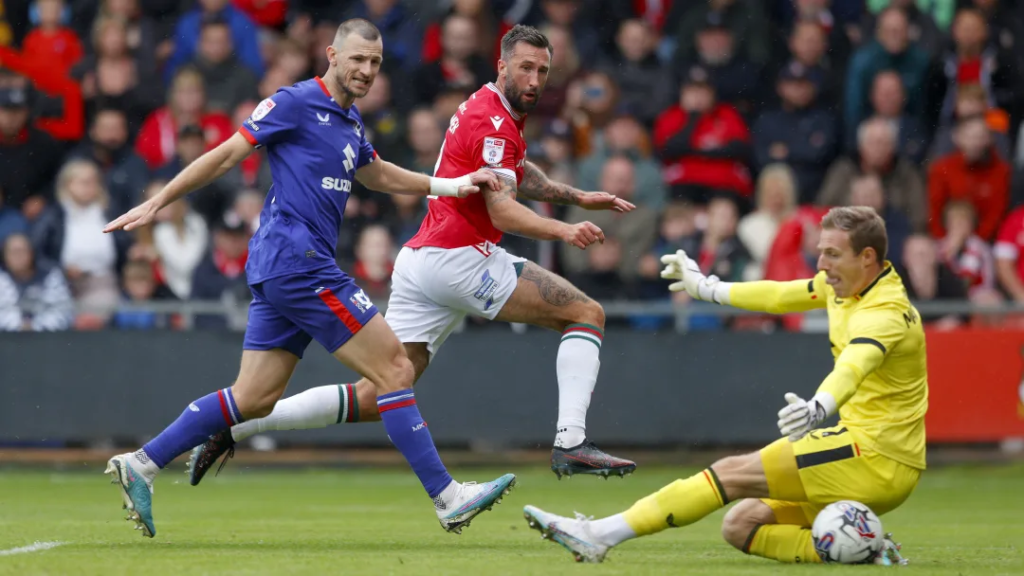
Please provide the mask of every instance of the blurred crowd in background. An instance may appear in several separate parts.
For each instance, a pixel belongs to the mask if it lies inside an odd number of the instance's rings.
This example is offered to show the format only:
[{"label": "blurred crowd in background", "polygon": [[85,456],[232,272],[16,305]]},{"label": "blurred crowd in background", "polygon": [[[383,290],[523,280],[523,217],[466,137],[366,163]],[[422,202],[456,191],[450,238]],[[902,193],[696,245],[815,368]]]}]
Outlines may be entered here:
[{"label": "blurred crowd in background", "polygon": [[[528,157],[557,180],[630,198],[639,208],[628,216],[530,203],[540,213],[574,222],[589,219],[603,229],[609,241],[586,250],[508,237],[507,248],[562,274],[600,301],[676,299],[659,277],[658,255],[684,248],[706,272],[728,281],[809,278],[816,268],[817,223],[829,206],[871,205],[887,220],[890,259],[916,301],[1024,302],[1024,158],[1024,0],[0,0],[0,331],[176,328],[178,316],[138,310],[124,303],[184,300],[221,301],[241,307],[251,298],[243,273],[249,242],[272,178],[264,154],[258,151],[222,179],[160,212],[156,225],[130,233],[102,234],[103,224],[145,199],[201,154],[230,137],[259,101],[282,87],[327,71],[325,49],[343,19],[363,16],[382,30],[386,60],[371,92],[357,103],[379,156],[424,173],[432,172],[450,118],[461,102],[496,75],[499,39],[515,22],[536,25],[551,38],[553,56],[547,88],[527,124]],[[426,199],[373,193],[354,184],[338,246],[339,262],[379,304],[385,304],[394,256],[425,216]],[[228,316],[198,317],[196,328],[238,327]],[[957,326],[972,319],[952,315],[928,318],[939,326]],[[665,319],[632,318],[635,327],[660,327]],[[800,330],[801,318],[783,318],[780,326]],[[752,324],[735,319],[711,323],[739,328]]]}]

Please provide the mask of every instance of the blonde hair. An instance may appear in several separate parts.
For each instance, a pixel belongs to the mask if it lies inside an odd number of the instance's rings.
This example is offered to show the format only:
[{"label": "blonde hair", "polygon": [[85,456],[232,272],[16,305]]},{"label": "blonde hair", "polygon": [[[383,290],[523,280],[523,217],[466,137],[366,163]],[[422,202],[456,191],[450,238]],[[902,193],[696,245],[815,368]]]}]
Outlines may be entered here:
[{"label": "blonde hair", "polygon": [[106,189],[103,177],[99,167],[94,162],[84,159],[75,159],[69,161],[63,165],[58,173],[56,181],[56,195],[58,200],[62,202],[74,201],[70,198],[69,182],[83,170],[90,170],[94,172],[97,179],[99,191],[97,202],[105,209],[109,204],[109,195]]},{"label": "blonde hair", "polygon": [[881,264],[887,256],[888,240],[884,221],[873,208],[864,206],[834,207],[822,218],[821,225],[823,230],[840,230],[848,233],[851,246],[855,254],[859,254],[866,248],[871,248],[875,251],[877,263]]},{"label": "blonde hair", "polygon": [[781,181],[786,194],[786,212],[791,211],[795,207],[798,194],[796,177],[794,172],[786,163],[773,163],[765,167],[761,172],[758,178],[756,189],[756,200],[759,205],[762,202],[764,193],[763,191],[769,181],[777,179]]}]

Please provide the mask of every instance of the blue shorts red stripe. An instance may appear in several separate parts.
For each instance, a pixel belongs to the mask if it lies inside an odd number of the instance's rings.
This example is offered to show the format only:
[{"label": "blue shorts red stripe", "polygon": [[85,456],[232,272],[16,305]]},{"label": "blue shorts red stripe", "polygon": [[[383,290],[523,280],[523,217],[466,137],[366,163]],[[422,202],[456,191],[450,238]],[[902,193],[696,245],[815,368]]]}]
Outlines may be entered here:
[{"label": "blue shorts red stripe", "polygon": [[284,349],[301,358],[311,341],[315,340],[331,353],[341,347],[367,323],[379,311],[350,277],[336,267],[322,270],[274,278],[250,286],[253,294],[243,348],[250,350]]}]

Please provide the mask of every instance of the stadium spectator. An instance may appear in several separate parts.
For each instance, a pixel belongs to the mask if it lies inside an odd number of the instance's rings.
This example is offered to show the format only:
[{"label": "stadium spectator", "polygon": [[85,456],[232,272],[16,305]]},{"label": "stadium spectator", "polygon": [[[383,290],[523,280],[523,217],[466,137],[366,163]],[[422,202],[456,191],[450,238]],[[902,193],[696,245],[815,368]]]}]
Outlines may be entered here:
[{"label": "stadium spectator", "polygon": [[[600,13],[593,11],[580,0],[537,0],[542,14],[541,21],[533,22],[538,28],[547,25],[569,29],[583,69],[593,69],[601,54],[602,46],[601,37],[602,27],[608,27],[610,32],[614,33],[617,21],[604,22],[601,18]],[[611,40],[610,34],[607,40]]]},{"label": "stadium spectator", "polygon": [[4,204],[4,194],[2,189],[0,189],[0,246],[3,246],[7,238],[14,234],[27,234],[29,230],[29,223],[19,211]]},{"label": "stadium spectator", "polygon": [[[898,73],[891,71],[882,71],[875,76],[872,86],[870,101],[873,115],[887,120],[892,123],[897,133],[897,154],[904,156],[919,165],[927,154],[928,138],[927,131],[920,117],[905,114],[905,97],[902,81]],[[851,135],[847,144],[849,149],[856,149],[855,135]]]},{"label": "stadium spectator", "polygon": [[1024,251],[1024,207],[1018,207],[1011,212],[1000,229],[994,249],[994,255],[996,259],[996,270],[1000,286],[1016,303],[1024,303],[1024,260],[1021,256]]},{"label": "stadium spectator", "polygon": [[719,12],[710,12],[706,22],[700,29],[696,37],[696,53],[691,61],[678,61],[675,69],[685,72],[693,66],[701,66],[708,72],[710,83],[714,85],[719,100],[733,105],[742,113],[746,115],[754,113],[766,97],[760,86],[762,67],[756,63],[764,60],[752,60],[737,50],[737,45],[742,43]]},{"label": "stadium spectator", "polygon": [[234,7],[245,13],[253,22],[259,26],[274,29],[280,29],[284,27],[288,13],[289,5],[289,0],[232,0]]},{"label": "stadium spectator", "polygon": [[946,232],[942,217],[946,204],[952,200],[963,199],[969,201],[974,205],[978,216],[978,235],[985,240],[993,240],[1009,205],[1011,167],[994,149],[989,129],[983,117],[962,118],[958,123],[954,137],[958,151],[939,159],[930,166],[929,174],[930,230],[935,237],[942,238]]},{"label": "stadium spectator", "polygon": [[[214,225],[212,248],[195,270],[193,275],[191,296],[192,300],[211,301],[220,301],[230,308],[244,315],[244,306],[248,304],[252,297],[246,281],[245,266],[248,255],[248,242],[250,237],[246,224],[235,214],[229,213]],[[225,317],[214,315],[200,315],[195,318],[194,326],[199,329],[214,329],[237,328],[239,320],[236,314],[229,314]],[[244,317],[241,321],[241,327],[245,324]]]},{"label": "stadium spectator", "polygon": [[616,78],[620,88],[620,105],[644,125],[650,126],[667,104],[666,99],[671,97],[672,80],[654,52],[657,39],[649,24],[639,19],[630,19],[621,23],[616,37],[614,54],[604,58],[597,68]]},{"label": "stadium spectator", "polygon": [[651,145],[648,137],[643,128],[636,119],[629,115],[620,115],[610,122],[604,131],[602,140],[594,146],[591,154],[579,160],[575,171],[574,184],[582,190],[599,190],[599,176],[603,165],[613,156],[624,156],[633,161],[636,175],[636,190],[633,202],[657,211],[663,207],[667,199],[667,195],[659,164],[651,157]]},{"label": "stadium spectator", "polygon": [[781,109],[764,112],[758,119],[753,128],[753,145],[755,165],[759,170],[772,163],[784,162],[792,168],[797,180],[796,189],[800,192],[799,203],[812,202],[822,182],[829,165],[836,156],[839,146],[838,121],[836,115],[819,105],[816,94],[823,81],[821,70],[808,68],[802,63],[792,60],[780,73],[776,86],[781,102]]},{"label": "stadium spectator", "polygon": [[478,54],[488,62],[496,62],[500,55],[500,40],[513,24],[498,15],[501,6],[486,0],[449,0],[440,4],[448,6],[447,10],[438,21],[430,23],[426,28],[423,35],[423,44],[421,55],[421,62],[434,62],[442,56],[442,36],[441,23],[447,15],[456,14],[475,20],[480,34],[480,45],[478,49]]},{"label": "stadium spectator", "polygon": [[406,109],[434,102],[445,87],[453,87],[474,90],[484,83],[492,81],[496,75],[495,63],[486,61],[477,53],[479,44],[477,22],[471,19],[457,14],[446,17],[442,27],[442,40],[443,52],[441,58],[434,62],[419,65],[409,77],[401,92],[394,96],[402,96]]},{"label": "stadium spectator", "polygon": [[[593,212],[579,207],[571,207],[566,214],[566,222],[575,223],[590,221],[603,230],[606,238],[604,243],[594,244],[584,251],[568,245],[562,245],[562,261],[569,279],[587,294],[598,294],[598,298],[613,298],[629,289],[639,275],[638,263],[642,256],[648,253],[653,245],[658,231],[658,216],[654,211],[639,204],[631,214],[622,214],[612,211]],[[628,201],[633,198],[636,184],[634,166],[626,157],[613,157],[605,164],[602,172],[601,189]]]},{"label": "stadium spectator", "polygon": [[246,189],[239,192],[236,196],[232,209],[247,226],[249,235],[255,234],[259,228],[261,213],[265,203],[265,195],[258,190],[252,189]]},{"label": "stadium spectator", "polygon": [[[867,35],[872,31],[877,29],[878,19],[877,13],[884,8],[895,8],[901,10],[906,14],[908,21],[908,38],[925,51],[931,59],[940,55],[947,45],[947,37],[944,31],[949,25],[953,12],[952,7],[955,0],[944,0],[921,2],[914,0],[885,0],[881,2],[871,0],[876,5],[875,9],[864,14],[860,26],[862,34]],[[919,5],[928,7],[933,9],[940,4],[945,4],[942,11],[944,26],[940,29],[933,14],[922,9]]]},{"label": "stadium spectator", "polygon": [[[187,125],[182,127],[177,139],[175,156],[167,163],[154,172],[154,178],[169,181],[201,156],[206,146],[202,129],[196,125]],[[202,188],[193,195],[193,208],[208,222],[214,222],[226,211],[233,198],[232,190],[228,186],[231,181],[217,180]]]},{"label": "stadium spectator", "polygon": [[192,125],[201,126],[206,142],[206,150],[212,149],[232,135],[238,129],[232,126],[230,118],[223,113],[211,112],[206,109],[205,88],[201,74],[193,68],[183,68],[174,77],[169,92],[167,105],[156,110],[143,123],[136,142],[136,150],[152,171],[172,161],[176,150],[177,136],[182,127]]},{"label": "stadium spectator", "polygon": [[[842,95],[842,83],[847,59],[840,50],[833,48],[831,37],[838,36],[845,39],[844,34],[839,27],[833,26],[829,28],[814,20],[799,20],[794,26],[789,36],[788,44],[791,60],[782,63],[796,62],[808,69],[817,70],[821,75],[820,82],[817,86],[817,100],[822,103],[832,104]],[[766,75],[767,80],[778,75]],[[844,53],[849,54],[848,43]]]},{"label": "stadium spectator", "polygon": [[194,272],[208,251],[209,233],[204,219],[191,209],[187,199],[180,199],[160,211],[157,215],[157,222],[153,228],[153,243],[159,264],[160,276],[173,295],[184,301],[190,297]]},{"label": "stadium spectator", "polygon": [[[287,84],[289,85],[302,79],[312,76],[311,63],[308,51],[302,44],[290,38],[283,38],[278,45],[278,51],[273,65],[286,71],[290,80]],[[382,75],[378,75],[378,81]],[[362,112],[362,105],[360,109]]]},{"label": "stadium spectator", "polygon": [[[954,140],[955,127],[958,120],[974,116],[984,116],[990,128],[990,132],[995,148],[1003,159],[1011,159],[1011,144],[1006,132],[1005,126],[1000,126],[1003,115],[999,110],[991,110],[985,90],[981,84],[958,84],[954,117],[941,124],[933,137],[931,151],[929,155],[932,161],[956,151]],[[1022,142],[1018,142],[1018,155],[1024,150],[1021,146]]]},{"label": "stadium spectator", "polygon": [[[384,44],[387,48],[387,60],[393,62],[388,65],[388,70],[393,73],[397,72],[396,67],[407,70],[417,64],[422,45],[422,27],[419,22],[419,15],[412,9],[416,4],[407,4],[397,0],[356,0],[348,3],[353,5],[340,16],[338,22],[351,18],[362,18],[370,21],[380,30]],[[319,46],[325,46],[331,42],[315,44]],[[478,41],[474,38],[474,47]]]},{"label": "stadium spectator", "polygon": [[150,15],[145,13],[140,5],[140,0],[102,0],[98,12],[98,17],[111,17],[120,19],[126,24],[128,48],[136,60],[138,69],[157,73],[173,52],[175,44],[163,34],[164,24],[157,21]]},{"label": "stadium spectator", "polygon": [[133,132],[137,130],[148,113],[160,106],[164,93],[157,69],[143,67],[144,61],[130,53],[127,23],[119,16],[99,16],[94,23],[92,37],[92,53],[80,62],[72,71],[72,77],[80,78],[83,96],[90,117],[94,115],[98,108],[119,108],[126,114]]},{"label": "stadium spectator", "polygon": [[246,14],[230,5],[230,0],[199,0],[197,6],[179,18],[173,36],[175,49],[164,70],[164,80],[169,84],[180,68],[193,59],[200,43],[201,23],[207,18],[220,18],[226,21],[230,27],[235,53],[239,61],[247,67],[259,78],[264,74],[264,67],[258,41],[258,28]]},{"label": "stadium spectator", "polygon": [[695,207],[690,204],[679,200],[668,203],[660,214],[659,221],[658,235],[651,250],[639,259],[639,272],[641,283],[639,296],[644,299],[661,300],[679,295],[666,293],[664,281],[660,277],[662,266],[660,259],[663,254],[669,254],[681,249],[684,240],[697,233]]},{"label": "stadium spectator", "polygon": [[859,125],[869,116],[869,99],[872,82],[878,73],[885,70],[895,70],[902,78],[906,101],[905,114],[924,119],[926,100],[926,87],[930,63],[926,52],[911,42],[909,35],[909,24],[906,14],[898,8],[888,8],[878,15],[875,39],[856,51],[851,60],[847,76],[844,106],[844,125],[848,134],[855,134]]},{"label": "stadium spectator", "polygon": [[967,288],[969,298],[973,299],[981,292],[992,291],[995,287],[995,265],[990,245],[979,237],[976,232],[977,224],[977,214],[972,203],[965,201],[954,201],[947,204],[944,213],[946,236],[939,241],[939,255],[943,262],[961,278]]},{"label": "stadium spectator", "polygon": [[[266,154],[266,150],[260,149],[254,151],[234,168],[230,170],[214,184],[226,189],[257,188],[264,190],[269,189],[272,184],[272,176]],[[233,112],[232,126],[241,127],[258,104],[255,100],[245,100],[237,106]]]},{"label": "stadium spectator", "polygon": [[426,174],[433,174],[439,155],[444,136],[441,121],[430,108],[419,108],[412,111],[408,118],[408,126],[407,130],[410,153],[408,161],[402,164],[408,169]]},{"label": "stadium spectator", "polygon": [[[916,302],[927,302],[957,300],[964,300],[967,296],[966,287],[954,271],[940,259],[936,240],[924,234],[916,234],[907,239],[902,255],[902,269],[900,274],[910,300]],[[921,313],[922,321],[939,329],[949,329],[960,325],[961,321],[956,315],[936,313]]]},{"label": "stadium spectator", "polygon": [[973,7],[986,17],[989,30],[990,44],[1009,55],[1016,55],[1018,70],[1024,65],[1024,56],[1021,52],[1020,46],[1024,39],[1024,22],[1019,14],[1024,9],[1024,5],[1017,1],[1016,14],[1011,3],[1001,2],[997,0],[972,0]]},{"label": "stadium spectator", "polygon": [[104,175],[105,185],[111,200],[111,211],[123,213],[138,204],[148,179],[148,170],[144,161],[128,146],[129,134],[128,121],[123,111],[117,108],[102,108],[94,115],[87,139],[83,140],[70,154],[70,158],[79,158],[89,160],[99,166]]},{"label": "stadium spectator", "polygon": [[868,174],[854,178],[851,184],[850,205],[871,207],[884,219],[890,254],[901,254],[906,239],[910,236],[912,231],[906,216],[902,213],[890,207],[886,200],[881,179],[876,174]]},{"label": "stadium spectator", "polygon": [[52,263],[38,259],[27,236],[19,232],[7,237],[3,244],[3,264],[0,268],[0,331],[53,331],[69,329],[73,318],[73,301],[66,281],[59,267]]},{"label": "stadium spectator", "polygon": [[923,14],[931,19],[942,34],[948,30],[952,21],[956,5],[961,2],[957,0],[916,0],[916,5],[914,0],[866,0],[865,4],[868,9],[868,14],[878,15],[888,8],[894,7],[906,10],[912,6],[920,6]]},{"label": "stadium spectator", "polygon": [[366,292],[372,300],[386,302],[390,294],[390,285],[394,264],[394,258],[395,250],[392,238],[387,228],[382,225],[374,224],[364,228],[358,238],[355,249],[355,260],[352,270],[352,276],[356,281]]},{"label": "stadium spectator", "polygon": [[738,219],[738,208],[733,198],[729,196],[716,196],[709,201],[707,209],[707,226],[682,240],[681,246],[697,263],[703,273],[717,276],[725,282],[745,281],[756,279],[747,273],[748,266],[752,259],[749,251],[737,235]]},{"label": "stadium spectator", "polygon": [[374,83],[365,97],[358,99],[356,103],[365,127],[367,139],[371,142],[380,157],[394,159],[404,155],[405,149],[406,128],[404,118],[398,111],[393,102],[392,93],[392,83],[390,77],[383,72],[378,74]]},{"label": "stadium spectator", "polygon": [[988,25],[982,12],[971,9],[965,9],[958,12],[952,28],[953,47],[938,64],[933,73],[931,82],[932,92],[929,99],[939,107],[931,113],[941,122],[948,122],[953,118],[956,103],[957,87],[962,84],[982,84],[991,106],[1003,110],[1014,121],[1020,122],[1018,99],[1022,85],[1016,56],[990,44]]},{"label": "stadium spectator", "polygon": [[29,90],[23,86],[10,84],[0,87],[0,190],[5,196],[5,205],[21,210],[26,218],[30,220],[37,218],[45,205],[46,199],[52,198],[50,183],[60,164],[61,147],[53,138],[30,124],[30,107]]},{"label": "stadium spectator", "polygon": [[759,175],[755,194],[756,202],[755,210],[743,217],[739,222],[736,233],[740,241],[750,253],[751,258],[749,274],[751,278],[763,278],[765,265],[769,252],[782,223],[790,217],[797,204],[797,181],[793,170],[784,163],[774,163],[765,167]]},{"label": "stadium spectator", "polygon": [[590,154],[593,147],[602,141],[604,128],[615,117],[619,99],[619,87],[611,77],[602,72],[591,72],[572,84],[567,91],[565,116],[569,121],[573,132],[574,152],[576,157],[582,157]]},{"label": "stadium spectator", "polygon": [[82,58],[84,51],[81,43],[74,31],[63,23],[66,6],[64,0],[36,0],[35,5],[38,15],[38,26],[28,33],[22,44],[22,51],[34,62],[48,67],[60,74],[64,74]]},{"label": "stadium spectator", "polygon": [[218,17],[211,17],[203,20],[196,57],[192,63],[203,79],[207,101],[207,110],[211,112],[222,112],[229,115],[243,101],[256,97],[258,90],[258,79],[253,72],[241,64],[237,57],[233,55],[234,49],[232,42],[231,31],[226,20]]},{"label": "stadium spectator", "polygon": [[[792,217],[781,225],[766,259],[764,269],[765,280],[788,281],[813,277],[817,272],[817,261],[820,255],[817,245],[821,235],[820,222],[827,210],[811,206],[803,206],[795,210]],[[803,317],[798,314],[787,314],[778,321],[786,331],[797,331],[803,327]]]},{"label": "stadium spectator", "polygon": [[830,167],[816,201],[819,206],[838,206],[849,205],[851,184],[857,176],[871,174],[879,176],[883,184],[887,204],[907,216],[914,231],[924,230],[928,216],[924,181],[917,167],[906,158],[896,154],[897,134],[891,123],[881,118],[871,118],[861,124],[857,132],[857,153],[837,159]]},{"label": "stadium spectator", "polygon": [[41,257],[60,264],[70,283],[73,295],[78,303],[89,308],[75,320],[78,328],[100,328],[109,317],[110,309],[118,300],[118,271],[126,256],[130,239],[125,233],[104,234],[103,227],[119,215],[110,210],[110,199],[104,187],[102,175],[98,167],[88,160],[71,160],[62,167],[57,177],[56,192],[57,202],[46,211],[33,226],[32,234],[35,251]]},{"label": "stadium spectator", "polygon": [[115,310],[109,321],[109,327],[125,330],[148,330],[167,327],[169,323],[168,315],[155,312],[151,310],[128,308],[124,304],[143,304],[158,299],[158,285],[152,268],[146,261],[137,260],[127,262],[123,271],[122,281],[122,305]]},{"label": "stadium spectator", "polygon": [[737,39],[735,51],[749,61],[759,65],[766,64],[773,53],[771,49],[770,23],[761,0],[709,0],[705,2],[689,2],[676,0],[673,10],[684,12],[677,29],[666,31],[674,34],[676,49],[676,70],[682,69],[677,64],[694,61],[698,52],[699,34],[711,21],[727,29],[731,38]]},{"label": "stadium spectator", "polygon": [[529,118],[544,121],[549,121],[559,118],[565,120],[569,119],[565,112],[569,87],[582,78],[583,74],[579,53],[576,49],[571,30],[567,27],[546,25],[542,28],[542,32],[548,37],[552,52],[549,73],[543,96],[537,103],[536,107],[530,114]]},{"label": "stadium spectator", "polygon": [[260,81],[258,85],[258,95],[261,100],[273,96],[281,87],[289,85],[292,83],[290,72],[282,66],[272,66],[265,74]]},{"label": "stadium spectator", "polygon": [[730,192],[741,198],[747,198],[752,192],[752,179],[746,164],[750,154],[750,133],[742,118],[731,105],[717,102],[715,90],[704,67],[695,66],[688,71],[680,90],[678,103],[663,112],[656,122],[653,135],[654,143],[663,163],[665,180],[671,187],[671,196],[700,204],[706,203],[714,192]]}]

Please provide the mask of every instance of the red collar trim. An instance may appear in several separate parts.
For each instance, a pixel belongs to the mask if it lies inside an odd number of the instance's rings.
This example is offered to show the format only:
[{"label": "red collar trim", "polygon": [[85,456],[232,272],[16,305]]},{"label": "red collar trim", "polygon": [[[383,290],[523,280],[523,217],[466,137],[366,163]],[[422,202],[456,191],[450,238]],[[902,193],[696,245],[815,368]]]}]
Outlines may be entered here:
[{"label": "red collar trim", "polygon": [[315,80],[319,85],[321,89],[328,97],[333,98],[326,85],[320,77],[316,75]]}]

